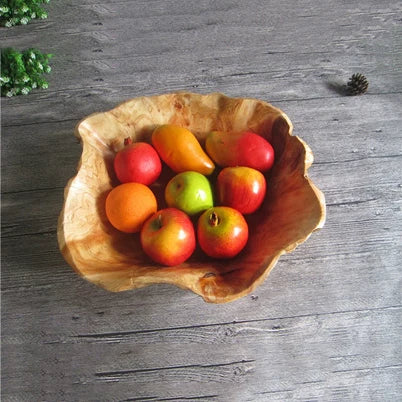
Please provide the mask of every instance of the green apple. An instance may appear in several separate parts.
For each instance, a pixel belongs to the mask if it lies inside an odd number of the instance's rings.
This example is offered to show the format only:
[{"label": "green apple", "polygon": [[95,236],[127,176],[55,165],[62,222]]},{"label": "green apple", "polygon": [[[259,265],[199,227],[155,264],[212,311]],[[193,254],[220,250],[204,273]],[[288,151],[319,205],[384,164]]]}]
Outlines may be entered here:
[{"label": "green apple", "polygon": [[193,171],[187,171],[178,174],[169,181],[165,189],[165,199],[168,206],[180,209],[191,216],[196,215],[212,207],[213,207],[213,192],[212,187],[208,179],[200,173]]}]

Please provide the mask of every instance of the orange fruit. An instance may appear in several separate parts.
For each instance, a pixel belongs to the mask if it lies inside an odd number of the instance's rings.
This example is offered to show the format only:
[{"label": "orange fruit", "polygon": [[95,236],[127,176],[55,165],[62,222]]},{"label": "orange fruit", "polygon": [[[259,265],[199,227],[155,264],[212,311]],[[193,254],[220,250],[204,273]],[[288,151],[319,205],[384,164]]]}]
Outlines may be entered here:
[{"label": "orange fruit", "polygon": [[130,182],[119,185],[113,188],[108,195],[106,199],[105,206],[106,215],[110,223],[117,229],[123,232],[130,233],[134,233],[140,231],[144,222],[157,211],[157,201],[151,189],[142,183]]}]

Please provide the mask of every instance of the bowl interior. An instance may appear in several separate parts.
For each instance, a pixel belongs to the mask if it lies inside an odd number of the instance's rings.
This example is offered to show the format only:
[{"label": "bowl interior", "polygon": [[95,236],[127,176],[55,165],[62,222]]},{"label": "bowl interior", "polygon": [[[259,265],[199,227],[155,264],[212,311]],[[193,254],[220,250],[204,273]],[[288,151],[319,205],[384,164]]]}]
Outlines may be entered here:
[{"label": "bowl interior", "polygon": [[[170,283],[193,291],[209,302],[227,302],[238,298],[252,291],[268,274],[281,254],[291,250],[308,238],[313,231],[323,225],[325,218],[325,205],[323,195],[313,184],[307,176],[307,170],[312,162],[312,154],[308,146],[297,137],[292,136],[292,124],[283,112],[269,104],[256,99],[230,98],[221,94],[202,95],[187,93],[176,93],[151,97],[137,98],[126,102],[107,112],[91,115],[78,124],[75,134],[82,140],[83,150],[77,173],[69,182],[65,190],[65,203],[59,219],[58,232],[59,245],[62,253],[70,265],[83,277],[110,291],[121,291],[158,283]],[[108,193],[118,182],[113,171],[113,159],[116,152],[123,147],[124,138],[130,137],[134,140],[150,142],[152,132],[156,126],[167,123],[181,125],[192,131],[203,145],[206,136],[212,129],[232,132],[249,129],[266,138],[273,145],[275,152],[275,164],[267,176],[267,196],[261,208],[254,214],[247,216],[250,236],[247,246],[237,257],[229,260],[218,260],[207,257],[198,249],[185,263],[175,267],[164,267],[154,263],[141,250],[138,234],[124,234],[114,229],[107,220],[104,209],[105,199]],[[151,186],[158,200],[159,209],[166,207],[163,195],[165,185],[174,174],[165,165],[161,177]]]}]

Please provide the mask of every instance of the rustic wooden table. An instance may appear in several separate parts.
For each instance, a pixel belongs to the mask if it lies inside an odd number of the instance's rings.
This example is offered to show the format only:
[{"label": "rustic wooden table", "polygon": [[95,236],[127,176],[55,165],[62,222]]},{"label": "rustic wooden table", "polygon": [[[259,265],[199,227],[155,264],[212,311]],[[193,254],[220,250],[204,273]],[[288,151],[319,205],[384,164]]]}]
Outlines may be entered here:
[{"label": "rustic wooden table", "polygon": [[[401,285],[402,237],[402,80],[401,3],[389,0],[359,2],[252,0],[245,1],[111,0],[65,0],[48,4],[49,19],[33,21],[27,25],[0,29],[0,44],[21,49],[36,47],[53,55],[49,90],[37,90],[26,96],[2,99],[2,401],[174,401],[195,400],[218,401],[396,401],[402,399],[402,308]],[[143,95],[160,94],[180,90],[202,93],[222,92],[230,96],[259,98],[280,107],[292,120],[295,132],[309,144],[316,158],[309,175],[326,196],[328,218],[324,227],[291,253],[282,257],[268,279],[250,295],[231,303],[219,305],[205,303],[199,296],[169,285],[157,285],[133,291],[112,294],[79,278],[62,258],[57,246],[56,227],[63,200],[63,188],[74,173],[82,150],[72,133],[77,122],[92,112],[108,110],[124,100]],[[366,75],[370,83],[368,92],[361,96],[346,96],[342,88],[355,71]]]}]

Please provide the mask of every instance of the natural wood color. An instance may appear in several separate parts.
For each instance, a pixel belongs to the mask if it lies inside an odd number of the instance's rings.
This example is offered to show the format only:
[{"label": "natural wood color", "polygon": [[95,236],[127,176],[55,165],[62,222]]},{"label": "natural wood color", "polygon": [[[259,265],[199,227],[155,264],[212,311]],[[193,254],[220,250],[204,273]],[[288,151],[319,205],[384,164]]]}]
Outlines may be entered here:
[{"label": "natural wood color", "polygon": [[[65,203],[59,219],[58,230],[59,247],[68,263],[84,278],[110,291],[123,291],[159,283],[170,283],[193,291],[209,302],[220,303],[232,301],[248,294],[263,281],[274,266],[281,254],[292,250],[307,239],[313,231],[323,226],[325,219],[325,203],[323,194],[313,185],[306,172],[313,162],[313,155],[307,144],[299,138],[292,135],[292,124],[285,114],[268,103],[254,99],[231,98],[219,93],[204,95],[183,92],[150,97],[137,98],[126,102],[109,111],[92,115],[80,122],[75,133],[84,145],[77,175],[70,180],[65,190]],[[246,248],[235,258],[223,261],[205,257],[199,250],[187,261],[179,266],[166,268],[154,263],[147,258],[141,248],[138,236],[123,234],[111,227],[104,212],[105,196],[117,184],[112,164],[115,153],[120,149],[126,137],[148,142],[155,127],[164,124],[175,124],[190,129],[202,144],[208,132],[215,130],[235,132],[249,129],[266,138],[275,147],[276,163],[266,176],[269,190],[262,207],[255,213],[247,217],[250,228],[250,237]],[[163,204],[161,193],[167,182],[167,176],[163,175],[152,187],[159,198],[159,205]]]},{"label": "natural wood color", "polygon": [[[33,46],[54,54],[49,89],[33,91],[26,97],[1,98],[1,221],[1,402],[50,401],[149,401],[284,402],[292,401],[369,402],[400,401],[402,393],[402,311],[401,272],[402,250],[402,80],[401,3],[393,0],[364,0],[356,2],[269,0],[230,1],[126,0],[66,0],[47,3],[50,18],[10,29],[0,29],[0,44],[21,49]],[[75,125],[86,115],[111,109],[124,100],[181,90],[202,93],[221,92],[233,97],[250,97],[267,101],[284,111],[294,124],[294,134],[303,138],[314,152],[314,162],[307,174],[325,194],[327,213],[325,226],[293,251],[282,255],[266,280],[247,296],[227,304],[206,303],[198,295],[164,283],[124,292],[109,292],[81,278],[66,262],[57,247],[57,220],[62,208],[64,186],[75,173],[83,149],[73,134]],[[342,87],[354,72],[364,73],[370,81],[368,92],[361,96],[345,96]]]}]

